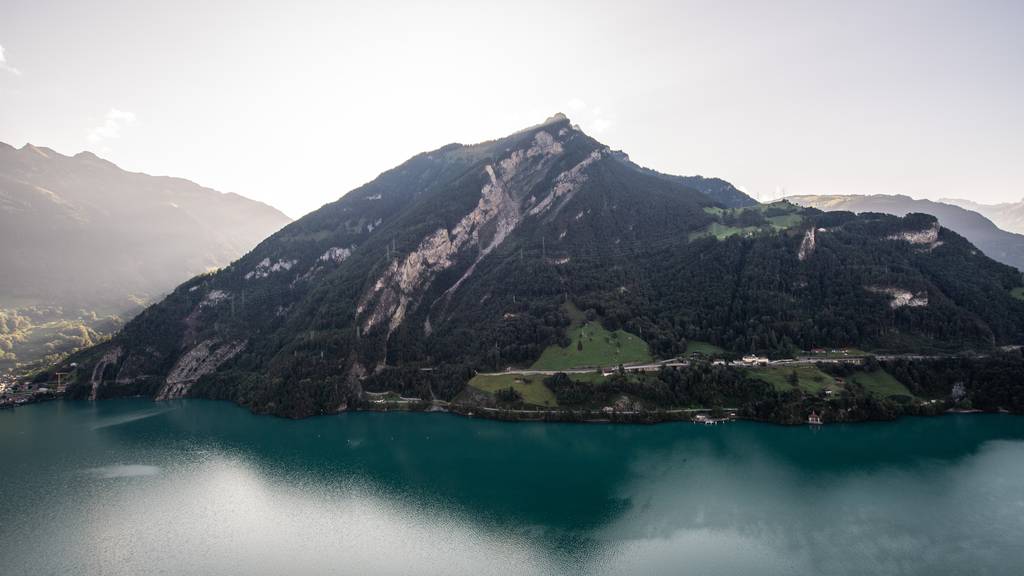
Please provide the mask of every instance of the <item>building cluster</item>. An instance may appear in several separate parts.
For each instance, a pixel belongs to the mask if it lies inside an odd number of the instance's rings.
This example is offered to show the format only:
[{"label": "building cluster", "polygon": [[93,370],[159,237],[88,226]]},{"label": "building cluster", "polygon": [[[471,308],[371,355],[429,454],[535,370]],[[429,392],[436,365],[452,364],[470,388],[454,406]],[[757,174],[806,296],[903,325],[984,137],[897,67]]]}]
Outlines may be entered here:
[{"label": "building cluster", "polygon": [[744,355],[741,360],[742,364],[750,366],[767,366],[771,361],[766,357],[762,357],[754,355]]},{"label": "building cluster", "polygon": [[0,407],[10,407],[28,403],[34,401],[38,395],[48,394],[53,391],[44,384],[35,384],[29,381],[23,381],[11,374],[0,374]]},{"label": "building cluster", "polygon": [[736,420],[736,412],[731,412],[724,416],[716,417],[709,414],[696,414],[693,418],[693,422],[700,424],[711,425],[726,423]]},{"label": "building cluster", "polygon": [[846,348],[836,349],[814,348],[810,350],[811,355],[817,356],[822,355],[835,355],[850,356],[850,350]]},{"label": "building cluster", "polygon": [[712,365],[721,366],[725,366],[727,365],[739,367],[765,367],[773,363],[769,358],[755,355],[745,355],[740,360],[736,360],[729,362],[723,359],[717,359],[713,360]]}]

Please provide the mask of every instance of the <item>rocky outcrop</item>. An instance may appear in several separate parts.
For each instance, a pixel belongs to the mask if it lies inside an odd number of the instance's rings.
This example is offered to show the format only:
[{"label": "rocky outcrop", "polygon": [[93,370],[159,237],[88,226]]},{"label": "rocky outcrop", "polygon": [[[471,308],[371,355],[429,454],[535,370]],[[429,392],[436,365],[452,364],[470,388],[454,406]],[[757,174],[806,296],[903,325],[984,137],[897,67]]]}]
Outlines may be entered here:
[{"label": "rocky outcrop", "polygon": [[254,269],[245,275],[245,279],[249,280],[265,278],[274,273],[290,270],[297,262],[297,260],[288,260],[280,259],[272,263],[269,258],[264,258]]},{"label": "rocky outcrop", "polygon": [[194,383],[201,377],[212,373],[222,364],[239,353],[246,346],[244,341],[221,342],[216,339],[206,339],[181,356],[167,377],[156,398],[158,400],[180,398],[186,395]]},{"label": "rocky outcrop", "polygon": [[352,254],[355,249],[355,244],[348,248],[342,247],[330,247],[323,253],[305,273],[293,280],[292,284],[293,288],[298,282],[310,280],[329,267],[339,265],[347,260]]},{"label": "rocky outcrop", "polygon": [[897,234],[889,235],[888,240],[897,240],[909,242],[911,244],[922,246],[925,250],[931,250],[943,244],[939,239],[939,234],[941,227],[939,223],[935,222],[929,227],[923,230],[911,231],[905,231]]},{"label": "rocky outcrop", "polygon": [[548,194],[529,210],[529,215],[538,215],[548,211],[555,202],[560,202],[555,212],[565,205],[580,188],[587,178],[584,172],[586,168],[601,158],[607,150],[595,151],[572,168],[558,175],[553,186]]},{"label": "rocky outcrop", "polygon": [[804,261],[812,255],[816,247],[816,229],[812,227],[813,228],[808,229],[803,238],[798,253],[798,258],[800,261]]},{"label": "rocky outcrop", "polygon": [[117,364],[122,354],[122,347],[113,347],[104,353],[94,366],[90,379],[90,385],[91,389],[89,399],[93,401],[97,399],[99,389],[103,381],[103,375],[107,367]]},{"label": "rocky outcrop", "polygon": [[319,257],[318,262],[323,262],[340,263],[347,259],[351,255],[352,251],[350,248],[336,247],[332,247]]},{"label": "rocky outcrop", "polygon": [[[554,160],[564,153],[564,145],[545,130],[537,131],[528,148],[515,150],[498,162],[484,166],[487,181],[482,188],[478,204],[451,229],[440,228],[422,240],[416,249],[403,258],[393,261],[361,299],[357,307],[357,317],[361,317],[363,332],[385,325],[390,334],[399,326],[438,273],[451,267],[471,248],[476,248],[474,258],[465,272],[445,293],[450,294],[472,275],[478,263],[503,242],[523,219],[522,202],[527,193],[542,181]],[[572,169],[558,176],[554,188],[545,200],[545,207],[550,206],[554,199],[570,194],[582,180],[582,170],[601,155],[596,152]]]},{"label": "rocky outcrop", "polygon": [[928,306],[929,301],[927,292],[914,293],[912,291],[896,287],[887,287],[871,286],[866,288],[869,292],[891,296],[890,307],[894,309],[905,307],[923,307]]},{"label": "rocky outcrop", "polygon": [[215,289],[206,294],[203,299],[199,304],[200,308],[211,307],[215,306],[227,300],[230,296],[229,292]]}]

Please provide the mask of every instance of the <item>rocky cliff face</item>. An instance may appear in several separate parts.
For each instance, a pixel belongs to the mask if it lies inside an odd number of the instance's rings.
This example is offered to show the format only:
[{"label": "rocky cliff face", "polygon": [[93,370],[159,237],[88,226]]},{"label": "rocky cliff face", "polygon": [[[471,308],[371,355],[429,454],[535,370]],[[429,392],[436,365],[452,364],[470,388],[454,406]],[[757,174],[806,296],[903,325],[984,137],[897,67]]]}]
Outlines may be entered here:
[{"label": "rocky cliff face", "polygon": [[[362,330],[367,332],[379,325],[386,325],[389,335],[404,322],[408,308],[419,304],[418,297],[424,293],[439,273],[450,268],[470,251],[470,265],[444,293],[450,294],[472,275],[478,263],[504,242],[526,216],[539,216],[560,210],[585,180],[587,167],[601,158],[602,151],[594,151],[570,168],[557,174],[550,185],[543,184],[556,160],[566,152],[559,138],[571,138],[572,131],[563,127],[558,130],[558,139],[545,129],[538,130],[524,147],[513,150],[494,164],[489,163],[483,166],[487,179],[481,189],[478,204],[459,220],[451,230],[441,226],[421,241],[412,252],[393,261],[361,298],[355,314],[361,319]],[[539,187],[540,197],[533,192]]]},{"label": "rocky cliff face", "polygon": [[926,250],[933,250],[942,244],[939,238],[939,234],[941,227],[937,221],[922,229],[918,230],[906,230],[889,236],[889,240],[901,240],[921,247]]},{"label": "rocky cliff face", "polygon": [[191,348],[179,358],[167,376],[156,397],[159,400],[179,398],[186,396],[192,385],[202,377],[211,374],[222,364],[236,355],[247,346],[245,341],[222,342],[215,339],[209,339],[203,341]]}]

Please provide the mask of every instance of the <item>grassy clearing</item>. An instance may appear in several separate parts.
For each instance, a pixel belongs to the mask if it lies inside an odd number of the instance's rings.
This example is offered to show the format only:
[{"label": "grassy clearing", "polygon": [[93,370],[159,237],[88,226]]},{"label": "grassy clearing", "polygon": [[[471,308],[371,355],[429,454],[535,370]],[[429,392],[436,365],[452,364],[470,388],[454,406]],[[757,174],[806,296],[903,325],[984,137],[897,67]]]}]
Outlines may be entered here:
[{"label": "grassy clearing", "polygon": [[797,226],[802,223],[803,217],[799,214],[791,213],[791,214],[769,217],[767,219],[771,225],[776,230],[783,230]]},{"label": "grassy clearing", "polygon": [[839,391],[841,388],[833,377],[821,371],[815,366],[802,365],[788,367],[778,366],[748,369],[747,371],[750,376],[769,383],[778,391],[787,391],[793,388],[789,380],[790,374],[795,371],[798,377],[798,387],[806,393],[816,394],[825,389]]},{"label": "grassy clearing", "polygon": [[687,347],[685,353],[687,355],[698,353],[708,356],[715,356],[725,353],[725,350],[708,342],[689,340],[687,343]]},{"label": "grassy clearing", "polygon": [[553,393],[543,383],[543,376],[526,376],[514,374],[499,374],[497,375],[478,375],[470,380],[469,385],[479,390],[493,394],[499,390],[513,388],[521,394],[525,403],[545,407],[553,407],[558,405]]},{"label": "grassy clearing", "polygon": [[746,236],[758,233],[761,229],[757,227],[737,227],[724,225],[718,222],[714,222],[705,228],[699,231],[690,234],[689,239],[693,240],[706,237],[714,237],[719,240],[723,240],[732,236],[741,235]]},{"label": "grassy clearing", "polygon": [[601,384],[607,381],[607,378],[598,372],[589,372],[587,373],[577,373],[569,374],[570,379],[577,382],[583,382],[593,384]]},{"label": "grassy clearing", "polygon": [[862,386],[869,392],[883,398],[891,396],[902,395],[913,397],[913,395],[907,388],[890,374],[884,370],[879,369],[873,372],[869,372],[859,371],[850,376],[850,381]]},{"label": "grassy clearing", "polygon": [[[803,222],[802,208],[785,202],[777,202],[769,204],[761,204],[754,206],[732,209],[725,209],[714,207],[705,207],[704,211],[708,214],[718,217],[719,221],[713,222],[703,229],[691,233],[689,237],[691,241],[707,237],[713,237],[719,240],[723,240],[732,236],[749,236],[761,233],[784,230],[798,226]],[[739,226],[725,225],[723,221],[735,221],[735,219],[724,219],[723,216],[740,217],[738,221],[743,222],[742,213],[759,212],[765,216],[764,220],[766,224],[747,226]]]},{"label": "grassy clearing", "polygon": [[531,368],[539,370],[561,370],[584,367],[615,366],[619,364],[653,362],[647,343],[637,336],[621,330],[611,332],[607,330],[598,322],[587,322],[583,314],[571,304],[565,306],[573,322],[567,330],[572,341],[566,349],[555,345],[549,346]]},{"label": "grassy clearing", "polygon": [[[843,387],[835,378],[821,371],[815,366],[804,365],[793,367],[776,366],[763,368],[753,368],[746,370],[750,376],[769,383],[778,391],[791,390],[790,376],[794,370],[798,377],[798,387],[803,391],[810,394],[817,394],[824,390],[841,391]],[[882,398],[897,396],[913,397],[912,393],[905,386],[884,370],[880,369],[872,372],[859,371],[849,376],[848,381],[861,386],[869,393]]]},{"label": "grassy clearing", "polygon": [[1011,296],[1019,300],[1024,300],[1024,287],[1013,288],[1010,292]]}]

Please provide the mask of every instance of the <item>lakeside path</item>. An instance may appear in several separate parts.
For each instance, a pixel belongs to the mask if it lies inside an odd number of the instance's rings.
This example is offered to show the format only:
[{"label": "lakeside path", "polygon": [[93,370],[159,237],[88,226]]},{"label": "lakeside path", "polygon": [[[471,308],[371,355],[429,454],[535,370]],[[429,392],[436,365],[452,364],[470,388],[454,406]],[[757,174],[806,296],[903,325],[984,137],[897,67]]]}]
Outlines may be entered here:
[{"label": "lakeside path", "polygon": [[[962,356],[963,352],[944,354],[861,354],[845,356],[829,356],[825,357],[805,356],[770,361],[767,366],[783,366],[850,363],[861,364],[869,357],[873,357],[880,361],[907,360],[921,361],[926,360],[937,360]],[[596,372],[617,369],[617,365],[609,365],[607,369],[599,366],[587,366],[557,370],[550,370],[523,368],[511,368],[498,372],[478,372],[479,376],[490,377],[504,375],[549,376],[561,373],[570,374],[588,374]],[[678,368],[686,368],[690,366],[690,361],[672,359],[642,364],[622,364],[623,369],[628,372],[655,372],[663,367]],[[759,364],[751,364],[739,361],[733,361],[728,364],[734,367],[744,367],[757,368]],[[1022,349],[1022,345],[1002,346],[1001,351],[1012,351]],[[979,354],[982,358],[988,354]]]}]

